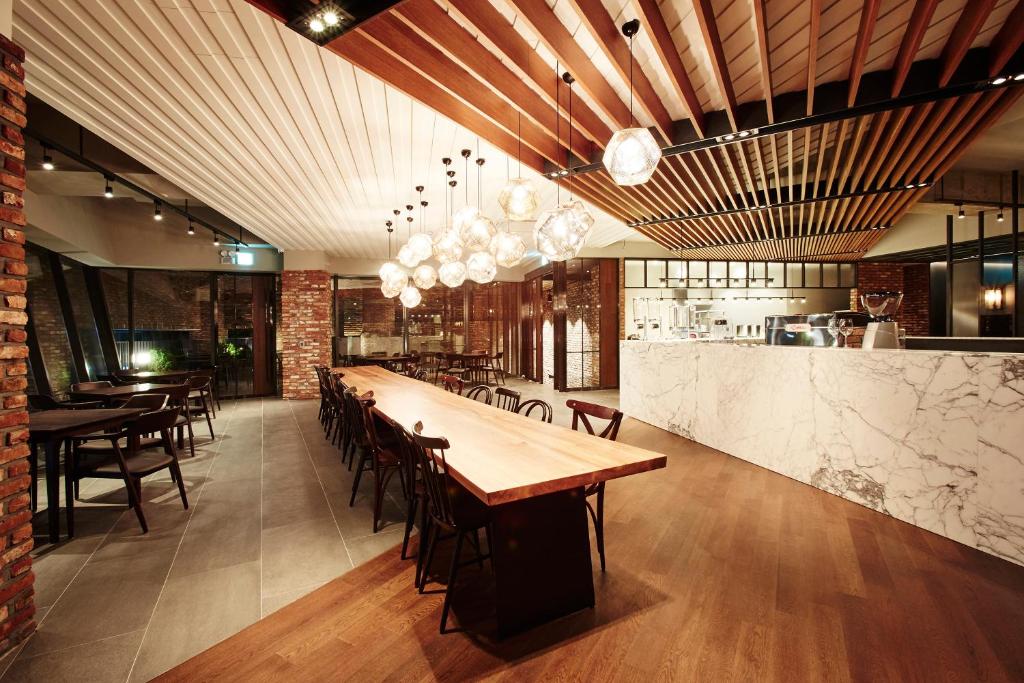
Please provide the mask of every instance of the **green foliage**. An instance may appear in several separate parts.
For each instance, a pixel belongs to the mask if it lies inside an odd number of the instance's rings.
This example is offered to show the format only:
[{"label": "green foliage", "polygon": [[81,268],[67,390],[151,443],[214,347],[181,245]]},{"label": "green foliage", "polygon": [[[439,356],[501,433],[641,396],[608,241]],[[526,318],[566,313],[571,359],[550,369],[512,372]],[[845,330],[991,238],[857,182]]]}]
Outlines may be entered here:
[{"label": "green foliage", "polygon": [[230,358],[235,359],[239,358],[243,354],[243,349],[239,346],[230,341],[222,344],[220,350],[221,354]]},{"label": "green foliage", "polygon": [[151,350],[150,370],[158,372],[169,370],[172,366],[172,359],[170,354],[166,350],[155,348]]}]

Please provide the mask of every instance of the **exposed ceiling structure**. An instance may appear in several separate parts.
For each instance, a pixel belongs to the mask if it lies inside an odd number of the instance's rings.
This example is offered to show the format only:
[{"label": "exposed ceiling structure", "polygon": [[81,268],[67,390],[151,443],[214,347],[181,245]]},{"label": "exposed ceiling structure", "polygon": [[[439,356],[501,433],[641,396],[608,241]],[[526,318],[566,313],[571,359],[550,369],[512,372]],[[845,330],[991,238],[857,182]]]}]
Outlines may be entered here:
[{"label": "exposed ceiling structure", "polygon": [[[497,195],[509,174],[517,174],[517,159],[468,129],[297,34],[266,13],[240,0],[15,0],[14,39],[27,50],[26,79],[29,91],[187,192],[270,243],[285,250],[319,250],[348,258],[382,258],[387,248],[384,222],[394,209],[419,202],[414,187],[425,185],[426,225],[431,231],[441,224],[445,201],[442,156],[455,157],[457,206],[462,203],[467,185],[459,149],[487,159],[481,171],[482,207],[498,214]],[[598,221],[590,245],[603,246],[636,235],[617,218],[597,211]],[[557,186],[524,164],[523,174],[534,178],[544,204],[555,205]],[[476,203],[477,175],[470,160],[469,199]],[[533,227],[522,223],[512,227],[526,234]],[[413,226],[420,225],[418,206]]]},{"label": "exposed ceiling structure", "polygon": [[[1024,36],[1024,3],[1011,0],[551,0],[407,0],[326,44],[332,51],[511,154],[516,150],[521,119],[524,164],[546,174],[568,166],[580,171],[556,181],[685,258],[854,259],[871,247],[1023,92],[1013,81],[993,89],[991,79],[1021,66],[1018,53]],[[618,187],[599,165],[602,149],[614,130],[630,126],[632,116],[679,152],[663,159],[651,182],[635,187]],[[633,46],[632,115],[630,111],[630,51],[619,25],[636,17],[643,27]],[[566,107],[570,89],[556,77],[563,69],[576,77],[571,144]],[[758,133],[726,141],[722,136],[753,129]]]}]

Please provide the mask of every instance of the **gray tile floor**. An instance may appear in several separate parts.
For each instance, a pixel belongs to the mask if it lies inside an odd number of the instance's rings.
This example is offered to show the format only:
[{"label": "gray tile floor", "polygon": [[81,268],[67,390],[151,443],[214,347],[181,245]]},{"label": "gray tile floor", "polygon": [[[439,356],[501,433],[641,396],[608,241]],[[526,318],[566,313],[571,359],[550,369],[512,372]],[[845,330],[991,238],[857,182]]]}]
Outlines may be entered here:
[{"label": "gray tile floor", "polygon": [[[53,546],[37,535],[34,562],[38,632],[0,662],[2,681],[145,681],[166,670],[401,542],[404,516],[397,487],[384,509],[385,526],[377,535],[371,532],[370,486],[365,486],[350,509],[351,475],[340,463],[337,450],[323,438],[314,401],[249,400],[225,403],[214,424],[216,441],[198,428],[196,458],[183,457],[182,468],[191,508],[184,510],[172,481],[164,473],[145,479],[144,498],[150,533],[142,535],[134,514],[126,507],[123,486],[107,480],[84,480],[76,507],[76,537]],[[555,422],[567,425],[571,416],[564,402],[569,397],[617,406],[617,391],[597,391],[560,394],[536,384],[510,379],[509,385],[521,391],[524,398],[543,398],[555,407]],[[46,530],[37,520],[37,534]]]}]

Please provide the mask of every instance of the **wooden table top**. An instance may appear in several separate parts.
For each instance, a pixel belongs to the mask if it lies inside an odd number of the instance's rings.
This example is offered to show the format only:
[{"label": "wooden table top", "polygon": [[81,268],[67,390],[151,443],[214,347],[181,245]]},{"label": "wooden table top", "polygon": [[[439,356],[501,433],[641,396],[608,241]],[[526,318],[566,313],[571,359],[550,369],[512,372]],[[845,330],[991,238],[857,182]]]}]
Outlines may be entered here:
[{"label": "wooden table top", "polygon": [[186,378],[192,375],[196,371],[186,370],[170,370],[161,372],[157,371],[143,371],[131,373],[125,373],[116,375],[121,379],[144,380],[163,378]]},{"label": "wooden table top", "polygon": [[41,441],[96,430],[99,426],[136,417],[145,411],[141,409],[85,409],[81,410],[57,409],[33,412],[29,414],[29,425],[30,435],[33,440]]},{"label": "wooden table top", "polygon": [[373,366],[341,368],[344,383],[362,393],[372,390],[378,408],[409,431],[421,420],[424,435],[446,437],[452,447],[446,452],[446,461],[453,476],[488,505],[495,505],[665,467],[667,456],[621,443],[613,442],[496,408],[446,391],[438,387]]},{"label": "wooden table top", "polygon": [[75,396],[89,396],[109,398],[120,397],[126,397],[138,394],[156,392],[164,389],[182,386],[178,384],[143,383],[135,384],[79,390],[70,392]]}]

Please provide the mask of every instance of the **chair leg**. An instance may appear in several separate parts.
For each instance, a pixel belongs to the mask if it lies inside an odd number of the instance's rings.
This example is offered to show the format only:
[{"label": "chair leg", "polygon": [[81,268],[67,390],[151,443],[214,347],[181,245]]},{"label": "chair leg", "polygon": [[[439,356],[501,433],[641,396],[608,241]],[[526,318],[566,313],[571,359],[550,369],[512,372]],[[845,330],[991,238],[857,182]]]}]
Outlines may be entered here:
[{"label": "chair leg", "polygon": [[407,517],[405,526],[400,559],[405,561],[412,529],[414,525],[414,518],[418,501],[416,496],[410,496],[408,500],[407,513]]},{"label": "chair leg", "polygon": [[597,507],[595,528],[598,550],[600,559],[601,571],[605,572],[606,566],[603,527],[604,497],[605,489],[604,482],[601,482],[598,487],[597,500]]},{"label": "chair leg", "polygon": [[184,509],[188,509],[189,505],[179,465],[176,461],[171,464],[171,469],[177,484],[180,496],[182,500]]},{"label": "chair leg", "polygon": [[208,389],[205,389],[200,392],[204,395],[204,404],[209,400],[208,406],[211,412],[213,417],[216,418],[216,410],[212,397],[212,390]]},{"label": "chair leg", "polygon": [[69,440],[65,445],[65,485],[66,507],[66,515],[68,538],[74,537],[74,495],[73,491],[74,473],[75,470],[73,450]]},{"label": "chair leg", "polygon": [[483,561],[483,554],[481,548],[479,536],[479,529],[475,529],[472,536],[471,541],[477,554],[477,562],[480,569],[483,569],[484,566]]},{"label": "chair leg", "polygon": [[464,533],[460,531],[456,535],[456,542],[451,561],[450,569],[442,612],[440,628],[440,634],[446,633],[446,625],[450,607],[451,599],[454,591],[459,565],[459,558],[463,541]]},{"label": "chair leg", "polygon": [[127,476],[124,481],[128,495],[130,506],[134,508],[143,533],[148,533],[148,525],[146,521],[143,509],[140,490],[136,486],[131,476]]},{"label": "chair leg", "polygon": [[211,440],[215,440],[214,431],[212,425],[212,420],[211,420],[209,407],[207,405],[206,400],[202,391],[200,393],[200,400],[202,404],[203,409],[203,413],[207,422],[210,434]]},{"label": "chair leg", "polygon": [[364,453],[360,457],[359,464],[357,468],[350,499],[350,507],[354,507],[354,502],[365,466],[365,461],[366,457]]},{"label": "chair leg", "polygon": [[421,520],[418,538],[417,557],[417,563],[415,579],[415,584],[418,588],[422,580],[423,563],[425,558],[427,541],[429,534],[429,517],[427,513],[428,500],[424,497],[420,502],[420,516]]},{"label": "chair leg", "polygon": [[191,457],[195,458],[194,437],[194,433],[192,427],[192,423],[191,416],[189,416],[186,424],[188,435],[189,445]]},{"label": "chair leg", "polygon": [[430,571],[433,561],[434,553],[440,532],[435,523],[430,528],[427,541],[427,549],[423,559],[424,561],[419,573],[419,582],[418,589],[419,593],[423,594],[427,581],[427,577]]}]

